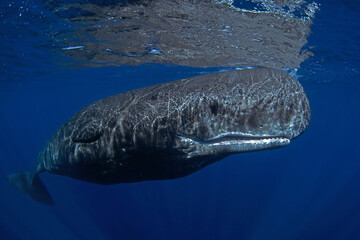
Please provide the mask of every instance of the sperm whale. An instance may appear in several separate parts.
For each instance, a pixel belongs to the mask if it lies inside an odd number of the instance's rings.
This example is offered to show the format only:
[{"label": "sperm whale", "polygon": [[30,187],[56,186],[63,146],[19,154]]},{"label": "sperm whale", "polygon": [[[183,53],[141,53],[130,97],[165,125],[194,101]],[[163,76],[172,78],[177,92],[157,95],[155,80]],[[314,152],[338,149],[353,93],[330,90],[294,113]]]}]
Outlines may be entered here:
[{"label": "sperm whale", "polygon": [[255,68],[209,74],[150,86],[122,93],[99,100],[82,109],[61,126],[40,152],[34,171],[8,175],[8,181],[18,190],[45,204],[53,204],[51,197],[38,175],[45,171],[99,184],[112,184],[143,181],[172,179],[186,176],[231,154],[283,147],[306,130],[310,121],[310,109],[308,100],[302,87],[297,80],[282,70],[267,68]]}]

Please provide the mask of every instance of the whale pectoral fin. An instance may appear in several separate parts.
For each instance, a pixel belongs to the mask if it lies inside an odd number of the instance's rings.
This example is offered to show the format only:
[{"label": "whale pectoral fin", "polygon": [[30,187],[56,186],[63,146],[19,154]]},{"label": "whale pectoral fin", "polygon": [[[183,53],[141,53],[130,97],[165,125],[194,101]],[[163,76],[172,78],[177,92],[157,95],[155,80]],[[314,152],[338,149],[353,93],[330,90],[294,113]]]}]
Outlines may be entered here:
[{"label": "whale pectoral fin", "polygon": [[31,172],[23,172],[25,173],[20,173],[12,174],[7,176],[7,179],[12,186],[19,191],[23,193],[28,194],[35,200],[48,205],[53,205],[53,202],[45,186],[42,182],[38,175]]}]

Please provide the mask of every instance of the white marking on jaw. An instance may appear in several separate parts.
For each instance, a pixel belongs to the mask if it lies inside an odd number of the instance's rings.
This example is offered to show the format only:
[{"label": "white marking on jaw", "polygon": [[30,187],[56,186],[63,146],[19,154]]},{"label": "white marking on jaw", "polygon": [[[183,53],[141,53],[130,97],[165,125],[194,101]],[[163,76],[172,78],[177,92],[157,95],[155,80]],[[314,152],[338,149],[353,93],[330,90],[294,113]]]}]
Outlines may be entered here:
[{"label": "white marking on jaw", "polygon": [[218,139],[223,137],[234,136],[232,137],[240,136],[245,138],[248,137],[255,137],[267,139],[268,137],[269,139],[276,138],[281,138],[288,139],[284,137],[278,137],[273,135],[259,134],[258,135],[249,133],[237,132],[228,132],[226,133],[222,133],[212,138],[206,139],[206,141],[209,141]]},{"label": "white marking on jaw", "polygon": [[[185,145],[178,149],[186,154],[186,158],[189,158],[201,156],[207,156],[226,153],[230,154],[233,153],[237,153],[262,150],[280,147],[290,144],[290,139],[283,137],[269,136],[265,137],[256,135],[249,135],[237,134],[239,137],[239,139],[234,138],[237,135],[227,134],[221,134],[221,135],[211,139],[204,140],[198,140],[185,135],[179,135],[180,141]],[[232,137],[234,139],[225,140],[220,139],[221,137]],[[253,137],[246,140],[246,136]],[[216,141],[217,139],[221,140]]]},{"label": "white marking on jaw", "polygon": [[290,140],[286,138],[280,137],[275,137],[271,138],[258,139],[240,140],[229,140],[208,144],[211,146],[225,146],[241,144],[251,144],[255,146],[256,145],[268,145],[274,143],[283,145],[284,144],[289,144],[290,142]]}]

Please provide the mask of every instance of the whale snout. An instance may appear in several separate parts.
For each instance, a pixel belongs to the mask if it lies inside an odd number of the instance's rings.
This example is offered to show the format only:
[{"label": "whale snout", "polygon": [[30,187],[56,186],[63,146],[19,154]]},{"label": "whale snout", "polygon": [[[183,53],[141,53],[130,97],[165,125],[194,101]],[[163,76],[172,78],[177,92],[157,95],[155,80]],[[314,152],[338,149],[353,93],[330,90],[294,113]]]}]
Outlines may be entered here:
[{"label": "whale snout", "polygon": [[248,120],[250,126],[255,133],[260,134],[279,136],[283,136],[291,140],[301,135],[306,130],[310,123],[311,111],[309,101],[301,84],[294,78],[286,72],[278,70],[279,71],[272,70],[272,74],[264,79],[273,78],[274,80],[271,85],[265,85],[262,87],[263,93],[260,92],[255,98],[249,121]]},{"label": "whale snout", "polygon": [[289,139],[293,139],[301,135],[308,127],[310,123],[311,115],[311,111],[309,102],[307,97],[300,84],[297,83],[301,89],[301,91],[297,91],[293,93],[292,99],[284,109],[285,114],[284,119],[285,124],[284,125],[286,128],[283,134],[289,138]]}]

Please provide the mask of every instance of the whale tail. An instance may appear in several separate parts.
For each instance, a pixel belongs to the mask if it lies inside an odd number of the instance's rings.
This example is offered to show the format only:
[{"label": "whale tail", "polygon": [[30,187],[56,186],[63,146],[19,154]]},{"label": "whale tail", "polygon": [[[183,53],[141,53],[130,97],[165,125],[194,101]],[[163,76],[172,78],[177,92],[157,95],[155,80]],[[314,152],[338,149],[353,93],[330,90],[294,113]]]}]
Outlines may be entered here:
[{"label": "whale tail", "polygon": [[19,191],[23,193],[28,194],[35,200],[48,205],[53,205],[53,202],[45,186],[39,177],[37,173],[29,172],[22,172],[24,173],[20,173],[12,174],[7,176],[7,179],[12,186]]}]

